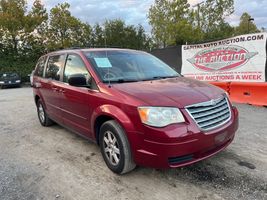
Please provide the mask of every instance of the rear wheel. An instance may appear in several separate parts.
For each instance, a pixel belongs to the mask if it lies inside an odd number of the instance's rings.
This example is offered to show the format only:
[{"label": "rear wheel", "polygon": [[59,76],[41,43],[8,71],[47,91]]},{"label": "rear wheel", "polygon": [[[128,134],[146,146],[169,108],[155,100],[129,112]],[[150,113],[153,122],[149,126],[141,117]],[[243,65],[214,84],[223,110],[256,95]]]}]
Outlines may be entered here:
[{"label": "rear wheel", "polygon": [[122,127],[114,120],[111,120],[106,122],[101,126],[100,131],[100,144],[101,152],[105,162],[109,169],[118,174],[123,174],[128,172],[134,169],[136,165],[135,164],[133,160],[131,151],[129,143],[125,133]]},{"label": "rear wheel", "polygon": [[53,124],[53,122],[47,115],[44,108],[42,101],[39,99],[37,102],[37,112],[39,120],[42,126],[49,126]]}]

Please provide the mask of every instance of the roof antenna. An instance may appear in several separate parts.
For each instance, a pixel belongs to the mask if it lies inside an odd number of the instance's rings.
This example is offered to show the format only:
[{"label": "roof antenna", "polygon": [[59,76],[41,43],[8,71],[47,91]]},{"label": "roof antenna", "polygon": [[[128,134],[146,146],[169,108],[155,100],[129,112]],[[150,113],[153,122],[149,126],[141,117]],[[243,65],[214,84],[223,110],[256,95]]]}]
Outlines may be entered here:
[{"label": "roof antenna", "polygon": [[[105,31],[105,41],[104,39],[105,43],[105,49],[106,59],[108,59],[107,52],[107,38],[106,29]],[[108,87],[111,88],[111,85],[110,76],[109,65],[108,67]]]}]

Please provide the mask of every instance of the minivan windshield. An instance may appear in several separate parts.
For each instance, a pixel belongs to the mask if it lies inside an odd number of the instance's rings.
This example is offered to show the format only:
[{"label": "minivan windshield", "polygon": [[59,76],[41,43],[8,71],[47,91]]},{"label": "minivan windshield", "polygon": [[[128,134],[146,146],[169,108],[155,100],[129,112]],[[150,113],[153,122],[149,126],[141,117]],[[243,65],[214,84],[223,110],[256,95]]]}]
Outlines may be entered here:
[{"label": "minivan windshield", "polygon": [[118,82],[116,83],[129,82],[151,80],[169,78],[180,76],[176,71],[160,60],[150,54],[144,52],[127,50],[100,50],[98,51],[89,51],[85,52],[86,57],[94,68],[98,75],[99,75],[103,82]]}]

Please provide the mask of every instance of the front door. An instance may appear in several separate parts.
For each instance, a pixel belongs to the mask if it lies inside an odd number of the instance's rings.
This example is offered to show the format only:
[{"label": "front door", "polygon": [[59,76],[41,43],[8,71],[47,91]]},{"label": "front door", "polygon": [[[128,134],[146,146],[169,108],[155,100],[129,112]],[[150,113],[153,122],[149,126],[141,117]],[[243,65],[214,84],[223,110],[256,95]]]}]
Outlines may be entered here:
[{"label": "front door", "polygon": [[81,57],[77,54],[68,54],[66,62],[63,77],[64,84],[60,90],[62,94],[62,99],[61,103],[62,115],[64,121],[64,125],[88,137],[91,137],[90,126],[90,118],[92,111],[91,101],[89,89],[88,87],[78,87],[72,86],[68,84],[68,76],[76,74],[83,74],[87,79],[87,81],[91,80],[91,76],[86,67]]}]

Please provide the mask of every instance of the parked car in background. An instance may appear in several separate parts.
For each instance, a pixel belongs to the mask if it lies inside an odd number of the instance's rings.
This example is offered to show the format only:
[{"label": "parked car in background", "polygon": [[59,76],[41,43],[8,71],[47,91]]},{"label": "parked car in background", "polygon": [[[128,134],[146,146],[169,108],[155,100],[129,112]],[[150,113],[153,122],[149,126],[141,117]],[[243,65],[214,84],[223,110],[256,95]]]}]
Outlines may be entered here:
[{"label": "parked car in background", "polygon": [[188,165],[210,157],[223,150],[233,141],[238,125],[238,111],[230,102],[226,93],[221,89],[206,83],[183,77],[167,65],[155,57],[146,52],[122,49],[77,49],[73,50],[63,50],[50,53],[41,57],[36,66],[33,79],[34,98],[40,123],[44,126],[50,126],[54,121],[71,130],[96,142],[99,146],[106,165],[115,173],[121,174],[131,171],[137,165],[158,168],[173,168]]},{"label": "parked car in background", "polygon": [[10,87],[20,87],[21,83],[21,79],[19,75],[16,73],[12,72],[8,72],[6,73],[0,73],[0,86],[1,88]]}]

